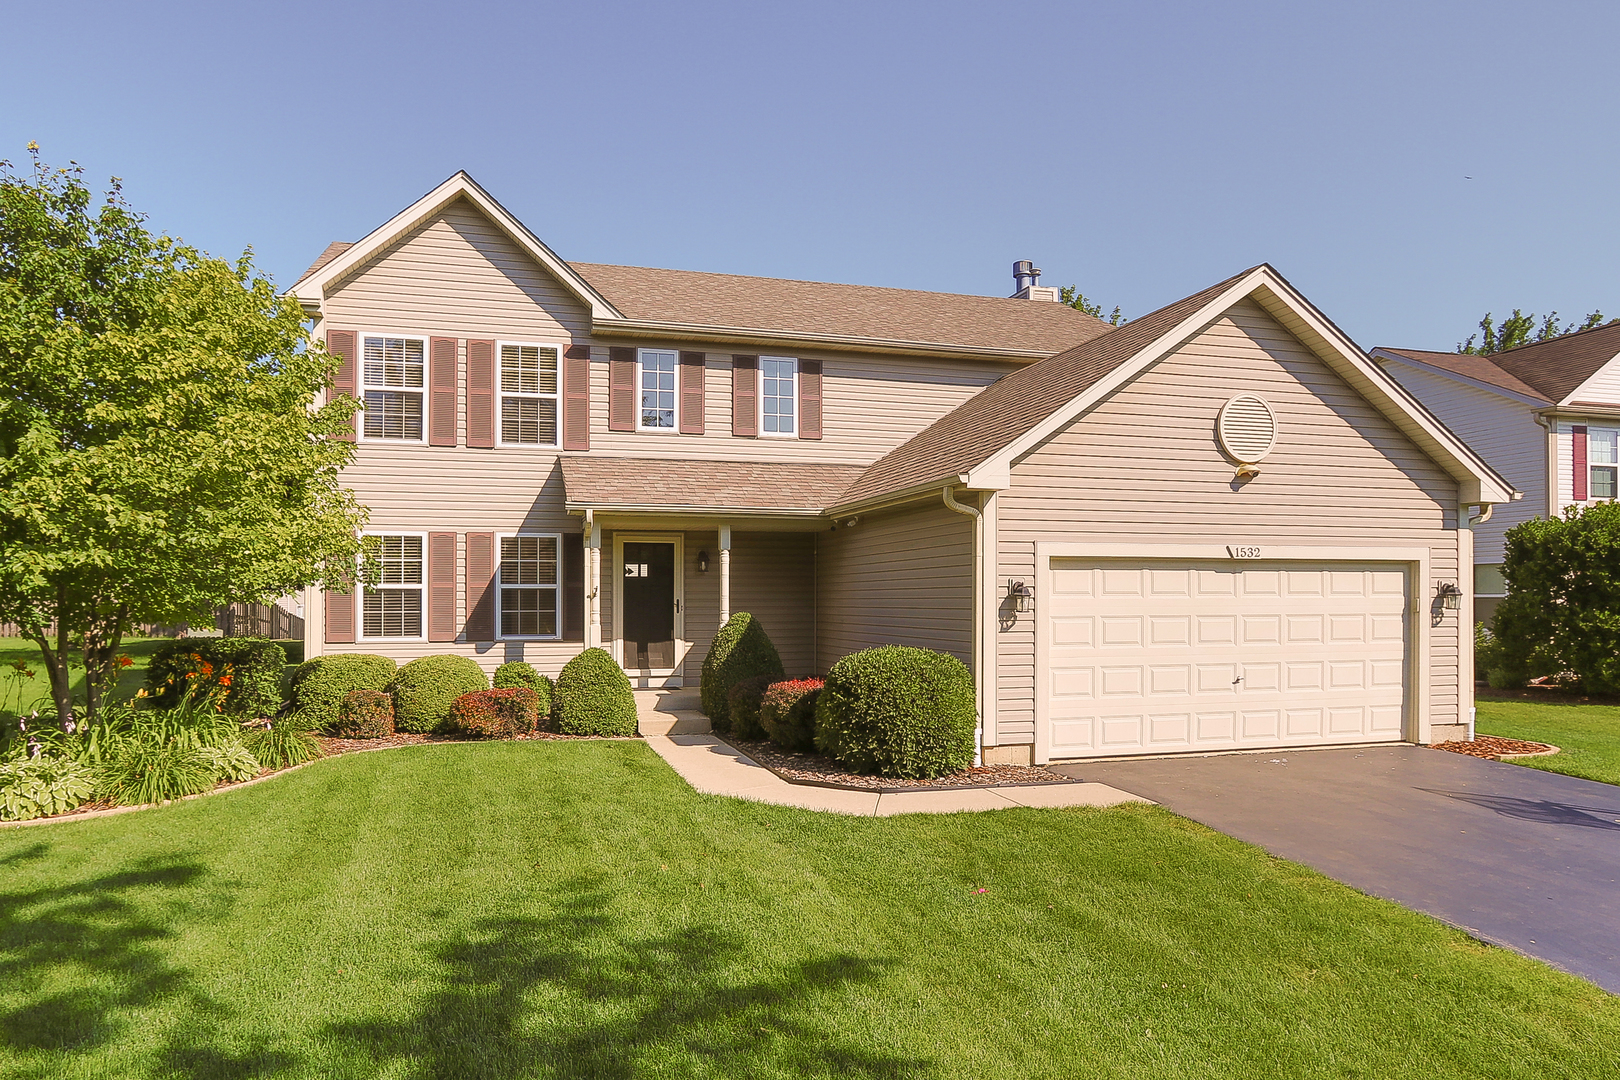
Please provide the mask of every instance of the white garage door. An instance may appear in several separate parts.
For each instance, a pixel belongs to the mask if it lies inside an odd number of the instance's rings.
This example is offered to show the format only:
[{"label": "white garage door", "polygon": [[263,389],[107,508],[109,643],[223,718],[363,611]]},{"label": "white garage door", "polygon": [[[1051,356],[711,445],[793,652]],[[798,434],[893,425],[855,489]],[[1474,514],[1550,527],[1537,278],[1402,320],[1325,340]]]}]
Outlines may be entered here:
[{"label": "white garage door", "polygon": [[1408,682],[1407,570],[1404,564],[1092,560],[1053,557],[1048,592],[1037,604],[1047,622],[1046,715],[1054,758],[1392,741],[1403,738]]}]

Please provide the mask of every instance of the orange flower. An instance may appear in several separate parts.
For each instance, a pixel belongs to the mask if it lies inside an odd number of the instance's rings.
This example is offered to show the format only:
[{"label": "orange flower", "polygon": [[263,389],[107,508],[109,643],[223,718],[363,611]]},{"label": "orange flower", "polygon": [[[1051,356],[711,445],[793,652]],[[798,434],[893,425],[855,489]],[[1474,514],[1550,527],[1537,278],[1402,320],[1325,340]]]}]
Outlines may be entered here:
[{"label": "orange flower", "polygon": [[220,685],[224,687],[229,687],[232,682],[232,677],[228,674],[220,678]]},{"label": "orange flower", "polygon": [[120,668],[128,668],[132,666],[134,662],[130,656],[126,655],[122,655],[117,658],[117,663]]}]

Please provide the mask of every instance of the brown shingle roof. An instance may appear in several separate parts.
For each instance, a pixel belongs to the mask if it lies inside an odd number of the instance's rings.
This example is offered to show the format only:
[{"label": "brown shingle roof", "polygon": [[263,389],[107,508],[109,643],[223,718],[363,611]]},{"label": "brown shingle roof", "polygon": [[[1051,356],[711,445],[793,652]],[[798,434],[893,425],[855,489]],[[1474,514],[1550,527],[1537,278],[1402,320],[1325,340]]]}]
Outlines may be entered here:
[{"label": "brown shingle roof", "polygon": [[1563,401],[1584,382],[1620,353],[1620,322],[1606,325],[1483,357],[1461,354],[1387,348],[1382,350],[1553,403]]},{"label": "brown shingle roof", "polygon": [[842,495],[838,504],[849,504],[910,489],[936,480],[944,482],[983,463],[1119,366],[1123,364],[1252,270],[1247,270],[1216,285],[1106,333],[1086,343],[1004,376],[869,467]]},{"label": "brown shingle roof", "polygon": [[294,282],[294,286],[319,270],[332,260],[353,246],[353,242],[331,242],[323,252],[298,279]]},{"label": "brown shingle roof", "polygon": [[572,262],[571,266],[629,319],[696,326],[848,338],[864,338],[979,349],[1055,353],[1109,332],[1110,325],[1059,303],[699,272]]},{"label": "brown shingle roof", "polygon": [[560,462],[568,507],[648,507],[667,511],[722,512],[815,512],[833,504],[844,489],[863,472],[863,466],[808,463],[785,463],[597,456],[562,456]]}]

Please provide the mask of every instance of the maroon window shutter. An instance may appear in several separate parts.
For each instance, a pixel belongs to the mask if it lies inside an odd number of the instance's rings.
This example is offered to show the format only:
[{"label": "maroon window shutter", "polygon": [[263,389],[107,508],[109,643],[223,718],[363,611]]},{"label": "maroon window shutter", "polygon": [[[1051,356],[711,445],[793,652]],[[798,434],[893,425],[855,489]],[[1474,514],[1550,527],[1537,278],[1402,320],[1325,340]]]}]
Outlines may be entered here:
[{"label": "maroon window shutter", "polygon": [[636,431],[636,349],[628,347],[610,347],[609,429],[615,431]]},{"label": "maroon window shutter", "polygon": [[1572,456],[1573,460],[1572,497],[1575,501],[1585,501],[1588,496],[1588,430],[1586,425],[1577,425],[1572,427]]},{"label": "maroon window shutter", "polygon": [[456,638],[456,534],[452,532],[440,533],[429,533],[428,545],[428,641],[433,642],[453,642]]},{"label": "maroon window shutter", "polygon": [[467,533],[466,538],[466,606],[465,634],[467,642],[489,642],[495,639],[494,596],[493,580],[495,571],[493,533]]},{"label": "maroon window shutter", "polygon": [[467,340],[467,446],[479,448],[492,448],[495,444],[495,342],[491,340]]},{"label": "maroon window shutter", "polygon": [[[328,330],[326,336],[327,351],[340,360],[329,394],[329,399],[342,395],[357,397],[357,332],[348,330]],[[334,437],[341,441],[355,441],[355,435],[352,429],[347,434]],[[352,615],[351,611],[351,636],[347,640],[352,641]]]},{"label": "maroon window shutter", "polygon": [[562,449],[584,451],[589,449],[590,401],[590,347],[583,345],[571,345],[565,350],[563,364]]},{"label": "maroon window shutter", "polygon": [[340,591],[328,588],[324,594],[324,619],[325,627],[324,642],[331,644],[346,644],[355,642],[355,598],[352,591]]},{"label": "maroon window shutter", "polygon": [[585,551],[583,534],[565,534],[562,538],[562,640],[573,642],[583,642],[584,638]]},{"label": "maroon window shutter", "polygon": [[733,355],[732,418],[732,435],[737,436],[755,437],[758,433],[758,357],[750,355]]},{"label": "maroon window shutter", "polygon": [[686,434],[705,434],[705,354],[700,352],[681,352],[679,357],[680,363],[680,432]]},{"label": "maroon window shutter", "polygon": [[451,338],[432,338],[430,342],[430,360],[429,443],[433,446],[457,446],[458,353],[458,340]]},{"label": "maroon window shutter", "polygon": [[822,404],[822,362],[818,360],[800,360],[798,364],[799,372],[799,435],[800,439],[820,440],[822,436],[823,411]]}]

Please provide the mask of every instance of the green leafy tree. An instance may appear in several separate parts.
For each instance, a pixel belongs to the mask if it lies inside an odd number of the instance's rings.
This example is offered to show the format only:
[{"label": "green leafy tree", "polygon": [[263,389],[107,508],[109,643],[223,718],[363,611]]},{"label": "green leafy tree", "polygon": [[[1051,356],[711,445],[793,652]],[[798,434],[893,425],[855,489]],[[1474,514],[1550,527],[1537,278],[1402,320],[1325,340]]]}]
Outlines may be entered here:
[{"label": "green leafy tree", "polygon": [[1560,325],[1556,310],[1537,323],[1537,316],[1524,314],[1516,308],[1498,327],[1494,322],[1492,313],[1487,313],[1480,323],[1480,333],[1472,335],[1457,346],[1457,353],[1486,356],[1524,345],[1539,343],[1569,334],[1619,321],[1620,319],[1605,320],[1601,312],[1593,311],[1580,323],[1571,322]]},{"label": "green leafy tree", "polygon": [[59,720],[71,716],[70,658],[86,671],[86,707],[93,715],[115,678],[121,637],[136,621],[207,622],[215,605],[268,600],[354,568],[363,513],[338,479],[354,448],[330,437],[348,429],[358,405],[347,397],[316,408],[317,393],[330,383],[336,361],[310,340],[302,310],[254,271],[249,252],[232,265],[151,230],[123,199],[117,178],[98,205],[77,167],[49,169],[30,143],[31,169],[0,162],[0,620],[17,622],[42,651]]},{"label": "green leafy tree", "polygon": [[1620,694],[1620,503],[1604,502],[1585,507],[1568,507],[1561,517],[1524,522],[1507,532],[1503,574],[1507,582],[1507,596],[1497,607],[1493,625],[1494,635],[1484,661],[1492,685],[1519,686],[1534,676],[1572,674],[1588,693]]},{"label": "green leafy tree", "polygon": [[1104,315],[1100,304],[1093,302],[1080,293],[1076,285],[1068,285],[1060,288],[1060,301],[1064,304],[1091,316],[1104,320],[1115,326],[1122,325],[1128,321],[1122,314],[1120,306],[1116,306],[1109,315]]}]

